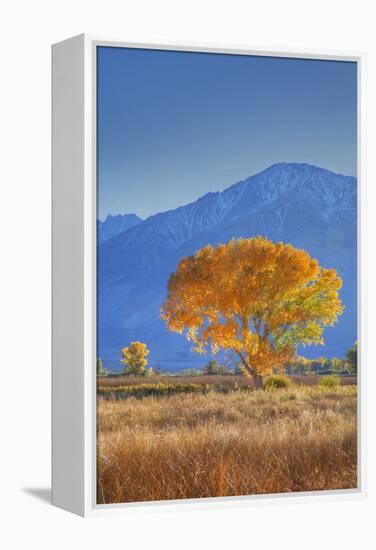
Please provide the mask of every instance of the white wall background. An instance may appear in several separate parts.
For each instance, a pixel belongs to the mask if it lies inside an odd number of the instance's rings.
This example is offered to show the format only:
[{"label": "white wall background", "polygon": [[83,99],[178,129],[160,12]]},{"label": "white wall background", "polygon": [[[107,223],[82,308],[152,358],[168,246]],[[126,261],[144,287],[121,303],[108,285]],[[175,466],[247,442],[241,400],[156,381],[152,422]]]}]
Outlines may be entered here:
[{"label": "white wall background", "polygon": [[[371,0],[317,0],[310,2],[299,0],[234,0],[228,1],[212,0],[63,0],[8,0],[1,8],[0,121],[1,141],[0,184],[1,260],[0,309],[1,313],[0,396],[1,417],[0,454],[1,539],[3,548],[149,548],[224,548],[333,549],[375,549],[376,476],[375,353],[373,348],[375,293],[374,286],[375,184],[376,119],[376,44]],[[368,189],[369,219],[368,246],[369,286],[367,300],[369,316],[369,459],[369,497],[365,501],[252,506],[248,508],[190,512],[145,512],[113,517],[84,520],[52,507],[45,501],[50,473],[50,44],[82,32],[118,37],[128,41],[160,42],[167,41],[208,41],[257,46],[368,51]]]}]

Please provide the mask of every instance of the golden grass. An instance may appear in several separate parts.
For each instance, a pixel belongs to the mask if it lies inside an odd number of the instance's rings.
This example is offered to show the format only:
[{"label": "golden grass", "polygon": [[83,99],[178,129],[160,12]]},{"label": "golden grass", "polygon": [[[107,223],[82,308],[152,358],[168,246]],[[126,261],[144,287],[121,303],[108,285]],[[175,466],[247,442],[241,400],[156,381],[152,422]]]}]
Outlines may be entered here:
[{"label": "golden grass", "polygon": [[129,398],[121,401],[98,399],[97,503],[111,503],[222,496],[352,488],[356,487],[357,456],[356,419],[356,386],[349,385],[331,389],[316,386],[291,388],[271,391],[197,394],[183,394],[164,397]]}]

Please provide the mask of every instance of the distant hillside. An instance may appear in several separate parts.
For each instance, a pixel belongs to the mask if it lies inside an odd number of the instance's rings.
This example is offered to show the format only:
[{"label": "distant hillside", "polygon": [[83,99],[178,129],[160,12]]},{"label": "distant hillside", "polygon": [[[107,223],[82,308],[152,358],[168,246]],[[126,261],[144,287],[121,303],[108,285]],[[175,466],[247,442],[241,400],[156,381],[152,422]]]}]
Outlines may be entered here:
[{"label": "distant hillside", "polygon": [[127,229],[135,226],[142,222],[142,219],[135,214],[121,214],[113,216],[109,214],[104,221],[98,220],[97,224],[98,236],[98,242],[102,243],[118,234]]},{"label": "distant hillside", "polygon": [[172,369],[200,365],[208,359],[191,352],[189,345],[182,336],[168,332],[159,317],[159,311],[166,294],[166,286],[169,275],[175,268],[181,257],[192,254],[204,245],[225,242],[234,237],[266,236],[274,241],[282,240],[305,249],[324,266],[336,268],[343,279],[342,299],[346,308],[337,325],[325,331],[325,347],[319,346],[303,349],[306,356],[342,356],[356,339],[356,299],[357,185],[356,178],[337,174],[306,164],[280,163],[231,186],[222,192],[209,193],[190,204],[152,216],[99,243],[98,251],[98,353],[105,361],[111,359],[117,362],[120,348],[132,340],[139,339],[146,342],[150,349],[150,364]]}]

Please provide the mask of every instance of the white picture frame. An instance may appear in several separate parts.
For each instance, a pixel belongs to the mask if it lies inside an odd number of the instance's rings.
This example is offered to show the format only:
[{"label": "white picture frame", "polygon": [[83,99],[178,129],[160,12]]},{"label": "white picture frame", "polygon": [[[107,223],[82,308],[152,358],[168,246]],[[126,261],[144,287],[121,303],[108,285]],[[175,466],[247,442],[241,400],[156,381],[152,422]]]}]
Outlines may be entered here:
[{"label": "white picture frame", "polygon": [[[365,388],[366,370],[364,353],[365,345],[365,247],[364,238],[365,216],[365,91],[365,54],[324,51],[269,50],[255,47],[236,47],[220,44],[139,44],[81,34],[52,46],[52,172],[53,244],[52,267],[53,278],[52,381],[52,501],[54,505],[82,516],[93,516],[140,509],[146,506],[179,508],[252,506],[271,502],[280,503],[329,499],[358,499],[366,496],[366,444],[365,440],[366,404]],[[356,489],[302,493],[246,496],[146,503],[96,505],[96,211],[96,47],[105,46],[252,55],[352,61],[357,63],[358,69],[358,324],[360,366],[358,377],[358,485]]]}]

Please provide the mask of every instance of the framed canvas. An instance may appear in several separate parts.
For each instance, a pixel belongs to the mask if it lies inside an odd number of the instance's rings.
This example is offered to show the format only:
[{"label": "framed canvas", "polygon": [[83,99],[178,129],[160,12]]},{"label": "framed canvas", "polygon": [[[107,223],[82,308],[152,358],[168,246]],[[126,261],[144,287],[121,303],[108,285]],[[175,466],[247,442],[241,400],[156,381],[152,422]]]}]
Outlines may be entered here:
[{"label": "framed canvas", "polygon": [[364,55],[332,52],[272,51],[216,45],[136,44],[81,35],[52,46],[52,100],[53,264],[52,503],[84,517],[142,506],[250,506],[267,497],[275,500],[359,498],[365,494],[364,389],[364,192]]}]

